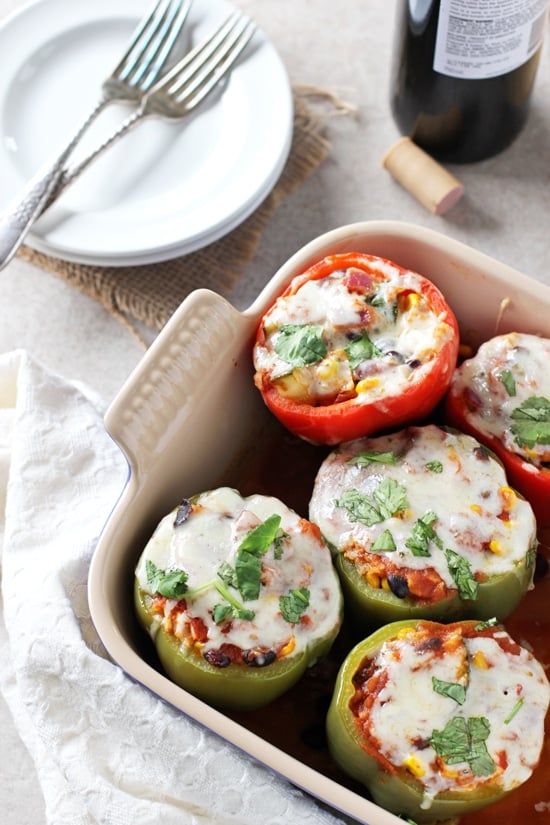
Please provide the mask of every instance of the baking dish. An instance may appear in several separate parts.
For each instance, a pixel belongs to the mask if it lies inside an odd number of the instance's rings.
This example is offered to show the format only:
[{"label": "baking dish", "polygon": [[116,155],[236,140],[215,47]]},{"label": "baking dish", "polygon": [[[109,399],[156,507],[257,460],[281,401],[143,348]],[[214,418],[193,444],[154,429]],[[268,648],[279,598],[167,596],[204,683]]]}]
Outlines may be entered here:
[{"label": "baking dish", "polygon": [[421,226],[391,221],[353,223],[326,233],[303,247],[281,267],[246,311],[239,312],[223,298],[208,290],[196,290],[183,302],[133,372],[106,414],[105,426],[128,459],[129,480],[105,527],[92,559],[88,587],[91,616],[109,655],[128,675],[189,716],[332,807],[368,825],[397,825],[401,820],[370,802],[360,791],[323,769],[316,754],[308,763],[300,749],[290,751],[259,728],[255,716],[234,717],[218,711],[177,687],[159,669],[134,618],[131,595],[135,562],[156,524],[180,499],[223,483],[238,486],[247,462],[251,462],[275,425],[252,382],[251,343],[260,318],[291,277],[325,255],[353,250],[383,256],[425,275],[441,289],[457,315],[463,340],[475,346],[490,336],[515,329],[550,336],[550,288],[467,246]]}]

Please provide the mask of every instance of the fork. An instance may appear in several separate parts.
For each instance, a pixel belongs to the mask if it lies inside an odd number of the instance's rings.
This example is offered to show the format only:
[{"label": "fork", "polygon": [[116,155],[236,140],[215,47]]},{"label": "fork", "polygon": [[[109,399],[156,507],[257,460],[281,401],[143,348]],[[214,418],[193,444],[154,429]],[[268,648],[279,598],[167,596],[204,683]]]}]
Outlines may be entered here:
[{"label": "fork", "polygon": [[115,131],[76,165],[64,171],[45,206],[46,209],[103,153],[138,124],[148,117],[159,116],[172,121],[180,120],[197,108],[228,73],[243,51],[257,29],[255,23],[241,12],[235,11],[214,31],[203,40],[154,85],[131,115],[126,118]]},{"label": "fork", "polygon": [[66,145],[56,157],[34,175],[17,198],[0,214],[0,270],[9,262],[21,244],[28,231],[43,210],[62,175],[68,159],[83,136],[107,106],[113,103],[127,102],[137,104],[151,88],[159,76],[171,54],[187,17],[192,0],[157,0],[137,28],[122,58],[102,85],[99,100],[82,122]]}]

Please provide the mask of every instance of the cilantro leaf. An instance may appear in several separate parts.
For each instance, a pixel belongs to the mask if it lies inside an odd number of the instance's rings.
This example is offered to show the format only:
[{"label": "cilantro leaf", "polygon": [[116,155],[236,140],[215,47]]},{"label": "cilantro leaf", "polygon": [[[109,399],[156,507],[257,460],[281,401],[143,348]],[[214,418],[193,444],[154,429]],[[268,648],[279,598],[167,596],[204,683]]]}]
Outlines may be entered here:
[{"label": "cilantro leaf", "polygon": [[511,430],[518,445],[532,448],[538,444],[550,444],[550,400],[544,397],[533,396],[525,401],[510,414],[513,421]]},{"label": "cilantro leaf", "polygon": [[445,548],[445,554],[449,571],[457,587],[460,598],[464,600],[475,600],[478,595],[478,584],[473,575],[471,566],[467,559],[449,548]]},{"label": "cilantro leaf", "polygon": [[438,474],[443,472],[443,465],[441,461],[437,460],[433,460],[426,463],[425,465],[426,469],[430,470],[430,471]]},{"label": "cilantro leaf", "polygon": [[215,623],[220,624],[232,616],[233,609],[231,605],[227,604],[223,605],[222,604],[218,604],[213,607],[212,614]]},{"label": "cilantro leaf", "polygon": [[244,601],[257,599],[259,595],[262,569],[262,557],[274,543],[279,535],[281,517],[274,514],[249,532],[242,540],[237,550],[235,565],[236,580],[238,589]]},{"label": "cilantro leaf", "polygon": [[489,776],[493,774],[496,766],[488,751],[485,743],[490,733],[490,722],[484,717],[471,717],[467,719],[457,716],[448,721],[443,730],[434,730],[429,741],[436,753],[446,764],[451,765],[467,761],[473,774],[477,776]]},{"label": "cilantro leaf", "polygon": [[336,505],[347,509],[351,520],[360,522],[368,527],[392,517],[408,506],[408,501],[405,487],[391,478],[383,478],[370,497],[365,495],[354,489],[345,491],[341,499],[335,501]]},{"label": "cilantro leaf", "polygon": [[274,514],[248,532],[239,544],[238,551],[244,550],[250,552],[263,554],[267,552],[278,536],[281,520],[279,515]]},{"label": "cilantro leaf", "polygon": [[348,464],[360,466],[367,466],[373,463],[379,463],[391,465],[395,465],[397,462],[395,454],[390,451],[385,452],[374,450],[372,451],[362,451],[348,460]]},{"label": "cilantro leaf", "polygon": [[429,511],[415,522],[410,538],[404,543],[411,551],[413,555],[418,557],[431,555],[429,547],[430,542],[434,542],[441,550],[442,544],[431,524],[439,518],[434,512]]},{"label": "cilantro leaf", "polygon": [[477,632],[485,629],[491,627],[498,625],[499,623],[495,616],[490,619],[477,623],[474,628]]},{"label": "cilantro leaf", "polygon": [[387,528],[378,537],[371,546],[371,550],[377,552],[391,552],[396,550],[396,544],[392,534]]},{"label": "cilantro leaf", "polygon": [[213,609],[213,616],[214,620],[217,624],[222,622],[231,617],[238,619],[251,620],[255,617],[254,611],[247,609],[229,592],[224,584],[220,581],[214,581],[213,583],[218,592],[227,603],[226,605],[215,605]]},{"label": "cilantro leaf", "polygon": [[322,337],[323,329],[322,325],[305,325],[285,324],[280,327],[278,336],[274,348],[279,357],[295,368],[317,363],[323,359],[327,352],[327,346]]},{"label": "cilantro leaf", "polygon": [[511,397],[516,396],[516,385],[514,377],[510,370],[503,370],[500,374],[500,379],[502,383],[506,390],[507,394]]},{"label": "cilantro leaf", "polygon": [[157,567],[151,560],[146,560],[146,570],[147,582],[153,592],[158,593],[168,598],[180,598],[188,591],[187,583],[188,575],[183,569],[175,568],[164,570]]},{"label": "cilantro leaf", "polygon": [[283,618],[289,623],[294,624],[298,622],[309,605],[310,599],[310,592],[308,588],[290,589],[287,595],[280,596],[279,603],[280,608]]},{"label": "cilantro leaf", "polygon": [[344,350],[348,356],[351,369],[354,370],[362,363],[367,360],[383,355],[383,352],[379,350],[369,337],[366,331],[362,330],[361,335],[353,339],[348,346]]},{"label": "cilantro leaf", "polygon": [[466,687],[458,683],[453,683],[437,679],[436,677],[432,677],[432,686],[434,691],[439,694],[446,697],[451,698],[459,704],[461,705],[465,702],[466,696]]},{"label": "cilantro leaf", "polygon": [[236,573],[234,568],[225,560],[220,566],[217,572],[217,574],[225,585],[238,589],[238,585]]}]

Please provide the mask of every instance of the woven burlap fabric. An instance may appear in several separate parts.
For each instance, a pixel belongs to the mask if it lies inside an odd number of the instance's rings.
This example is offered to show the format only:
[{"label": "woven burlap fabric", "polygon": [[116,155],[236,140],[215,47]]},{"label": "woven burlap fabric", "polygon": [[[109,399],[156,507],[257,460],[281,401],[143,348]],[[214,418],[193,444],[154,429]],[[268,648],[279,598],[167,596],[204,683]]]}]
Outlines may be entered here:
[{"label": "woven burlap fabric", "polygon": [[57,259],[23,246],[19,252],[20,257],[61,278],[102,303],[107,310],[133,328],[132,321],[138,321],[155,330],[160,330],[184,298],[197,287],[207,287],[221,294],[230,292],[255,254],[265,227],[274,211],[285,197],[308,178],[323,161],[329,150],[329,143],[325,135],[326,118],[347,111],[348,107],[328,92],[301,85],[293,85],[294,111],[293,137],[289,156],[277,184],[257,210],[242,224],[228,235],[199,251],[164,262],[137,266],[115,267],[78,264]]}]

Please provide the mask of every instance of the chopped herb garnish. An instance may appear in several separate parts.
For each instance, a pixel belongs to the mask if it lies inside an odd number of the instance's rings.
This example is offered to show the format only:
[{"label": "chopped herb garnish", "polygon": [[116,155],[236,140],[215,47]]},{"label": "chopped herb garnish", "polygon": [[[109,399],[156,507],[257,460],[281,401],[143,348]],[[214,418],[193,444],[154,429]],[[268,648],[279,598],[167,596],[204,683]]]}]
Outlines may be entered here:
[{"label": "chopped herb garnish", "polygon": [[234,569],[229,562],[225,561],[220,565],[217,574],[225,585],[238,589],[238,583],[236,573]]},{"label": "chopped herb garnish", "polygon": [[349,345],[345,348],[350,364],[352,370],[356,369],[360,364],[367,360],[384,355],[371,340],[364,329],[360,336],[352,340]]},{"label": "chopped herb garnish", "polygon": [[473,600],[477,599],[478,593],[478,584],[473,575],[471,566],[467,559],[449,548],[445,548],[445,554],[449,571],[457,587],[460,598],[464,600]]},{"label": "chopped herb garnish", "polygon": [[299,622],[302,615],[309,605],[310,597],[310,591],[306,588],[300,588],[298,589],[291,589],[288,594],[280,597],[279,602],[280,609],[283,617],[286,621],[292,624]]},{"label": "chopped herb garnish", "polygon": [[168,598],[180,599],[188,590],[187,583],[188,575],[183,569],[175,568],[164,570],[157,567],[151,560],[146,560],[146,574],[148,584],[153,592],[158,593]]},{"label": "chopped herb garnish", "polygon": [[438,755],[446,764],[451,765],[467,761],[473,774],[477,776],[489,776],[493,774],[495,769],[495,764],[487,749],[485,742],[490,732],[490,723],[486,717],[471,717],[467,719],[457,716],[450,719],[442,731],[434,730],[430,739],[430,743]]},{"label": "chopped herb garnish", "polygon": [[459,704],[462,705],[466,698],[466,687],[458,683],[453,683],[437,679],[436,677],[432,677],[432,685],[435,692],[441,695],[452,699]]},{"label": "chopped herb garnish", "polygon": [[485,621],[482,621],[475,625],[474,629],[477,631],[480,631],[485,629],[491,627],[498,625],[499,623],[495,616]]},{"label": "chopped herb garnish", "polygon": [[370,550],[377,552],[391,552],[396,550],[396,544],[391,532],[386,528],[373,543]]},{"label": "chopped herb garnish", "polygon": [[384,478],[370,496],[366,496],[355,489],[345,491],[341,499],[335,501],[336,505],[347,509],[351,520],[361,522],[368,527],[392,517],[402,510],[409,506],[405,487],[393,479],[389,478]]},{"label": "chopped herb garnish", "polygon": [[516,396],[516,385],[515,380],[511,371],[509,370],[503,370],[500,375],[500,379],[502,383],[506,390],[507,394],[511,397]]},{"label": "chopped herb garnish", "polygon": [[433,460],[426,463],[425,465],[426,469],[430,470],[430,471],[438,474],[443,472],[443,465],[441,461],[437,460]]},{"label": "chopped herb garnish", "polygon": [[395,465],[397,461],[395,454],[390,451],[385,452],[373,450],[375,451],[361,451],[355,456],[349,459],[347,463],[359,466],[367,466],[373,463],[377,463],[391,465]]},{"label": "chopped herb garnish", "polygon": [[262,557],[274,543],[279,535],[281,518],[279,515],[272,515],[245,536],[238,547],[235,565],[236,580],[238,589],[244,601],[257,599],[259,595],[262,570]]},{"label": "chopped herb garnish", "polygon": [[504,720],[504,724],[509,724],[513,719],[522,707],[524,703],[524,698],[521,696],[515,704],[511,711],[508,715]]},{"label": "chopped herb garnish", "polygon": [[274,549],[274,556],[275,560],[281,560],[284,550],[283,543],[285,539],[289,539],[290,535],[282,530],[279,530],[275,537],[273,541]]},{"label": "chopped herb garnish", "polygon": [[532,396],[515,409],[510,416],[513,420],[511,430],[518,445],[532,448],[539,444],[550,444],[550,399],[543,397]]},{"label": "chopped herb garnish", "polygon": [[294,367],[301,367],[317,363],[323,359],[327,352],[327,346],[322,337],[323,329],[322,325],[303,325],[285,324],[280,327],[274,348],[279,357]]},{"label": "chopped herb garnish", "polygon": [[439,518],[434,512],[429,511],[415,522],[410,538],[405,542],[406,546],[410,549],[413,555],[418,557],[431,555],[429,546],[432,541],[442,550],[442,544],[431,524]]},{"label": "chopped herb garnish", "polygon": [[221,581],[213,581],[214,586],[227,603],[226,605],[215,605],[213,609],[213,615],[214,621],[218,624],[224,621],[228,618],[233,618],[247,620],[252,620],[255,615],[254,611],[247,609],[230,593]]}]

